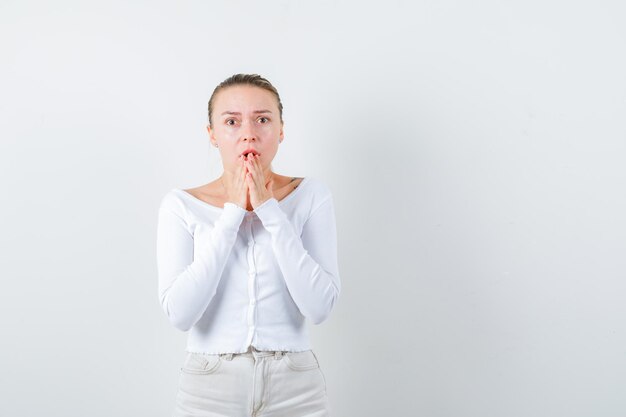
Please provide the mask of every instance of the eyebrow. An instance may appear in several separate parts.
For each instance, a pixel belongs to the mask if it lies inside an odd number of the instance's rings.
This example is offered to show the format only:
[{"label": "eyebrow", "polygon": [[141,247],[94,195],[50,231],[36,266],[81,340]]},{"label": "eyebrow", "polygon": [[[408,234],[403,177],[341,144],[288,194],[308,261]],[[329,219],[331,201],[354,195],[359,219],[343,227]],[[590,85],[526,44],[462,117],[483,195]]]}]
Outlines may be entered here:
[{"label": "eyebrow", "polygon": [[[253,111],[253,113],[258,114],[269,113],[273,113],[269,110],[265,110],[265,109],[263,110],[257,110]],[[241,113],[240,112],[226,111],[221,114],[222,115],[227,115],[225,114],[234,115],[241,115]]]}]

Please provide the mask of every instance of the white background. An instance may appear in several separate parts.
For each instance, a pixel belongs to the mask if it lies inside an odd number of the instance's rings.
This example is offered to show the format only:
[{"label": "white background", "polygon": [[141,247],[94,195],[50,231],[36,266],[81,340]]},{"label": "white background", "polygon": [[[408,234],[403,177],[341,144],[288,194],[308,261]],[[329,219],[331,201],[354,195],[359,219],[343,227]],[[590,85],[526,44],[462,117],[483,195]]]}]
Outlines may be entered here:
[{"label": "white background", "polygon": [[236,72],[259,73],[277,86],[284,104],[285,139],[272,166],[282,175],[315,176],[330,185],[336,204],[342,295],[328,321],[311,327],[312,343],[325,374],[334,416],[521,417],[626,416],[625,196],[626,118],[625,5],[619,1],[518,0],[514,1],[175,1],[1,1],[0,6],[0,188],[3,193],[0,215],[0,329],[0,416],[170,416],[187,335],[171,327],[158,303],[155,249],[158,202],[171,187],[190,188],[215,180],[222,168],[217,150],[211,147],[205,130],[207,101],[216,84]]}]

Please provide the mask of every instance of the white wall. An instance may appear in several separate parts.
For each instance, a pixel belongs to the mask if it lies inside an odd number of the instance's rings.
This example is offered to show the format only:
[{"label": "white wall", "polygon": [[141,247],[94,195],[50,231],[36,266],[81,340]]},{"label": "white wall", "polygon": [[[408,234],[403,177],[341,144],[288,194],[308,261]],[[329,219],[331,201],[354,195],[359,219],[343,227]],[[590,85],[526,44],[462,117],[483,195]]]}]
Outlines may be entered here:
[{"label": "white wall", "polygon": [[44,2],[3,0],[0,4],[0,187],[4,194],[0,208],[0,327],[3,333],[0,348],[0,416],[170,416],[186,335],[170,326],[157,301],[155,248],[157,204],[168,189],[201,185],[221,174],[221,163],[206,134],[206,103],[216,83],[237,72],[261,73],[278,87],[285,107],[285,139],[272,166],[283,175],[310,175],[325,180],[335,194],[343,293],[329,321],[311,328],[313,343],[326,377],[335,416],[524,417],[624,416],[626,412],[625,241],[626,73],[624,3],[617,1],[341,1],[169,1]]}]

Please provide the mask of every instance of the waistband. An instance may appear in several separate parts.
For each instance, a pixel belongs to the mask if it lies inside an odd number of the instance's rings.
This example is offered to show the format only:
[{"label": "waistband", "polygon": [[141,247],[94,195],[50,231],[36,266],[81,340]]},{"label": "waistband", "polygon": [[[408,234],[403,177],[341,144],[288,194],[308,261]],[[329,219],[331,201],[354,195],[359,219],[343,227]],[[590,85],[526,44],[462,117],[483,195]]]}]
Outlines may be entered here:
[{"label": "waistband", "polygon": [[250,344],[246,352],[240,353],[227,353],[217,354],[221,357],[227,360],[231,360],[235,356],[239,356],[248,357],[256,359],[256,358],[274,356],[275,359],[280,359],[287,351],[279,351],[259,350]]}]

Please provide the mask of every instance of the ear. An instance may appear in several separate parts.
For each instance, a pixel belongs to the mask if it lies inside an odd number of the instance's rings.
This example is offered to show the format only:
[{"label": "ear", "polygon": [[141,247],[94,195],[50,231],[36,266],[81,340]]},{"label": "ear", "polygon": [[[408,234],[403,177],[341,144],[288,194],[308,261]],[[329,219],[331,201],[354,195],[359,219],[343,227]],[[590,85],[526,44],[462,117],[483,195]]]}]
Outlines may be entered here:
[{"label": "ear", "polygon": [[211,142],[213,146],[216,146],[217,144],[217,142],[215,138],[212,130],[210,126],[211,125],[207,125],[207,129],[210,139]]},{"label": "ear", "polygon": [[283,126],[284,128],[284,123],[281,123],[281,127],[279,136],[280,140],[279,144],[284,138],[284,133]]}]

